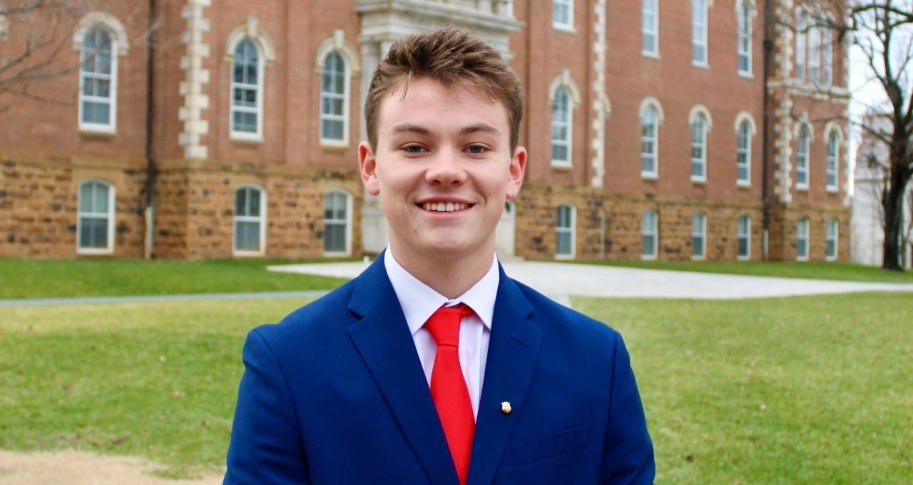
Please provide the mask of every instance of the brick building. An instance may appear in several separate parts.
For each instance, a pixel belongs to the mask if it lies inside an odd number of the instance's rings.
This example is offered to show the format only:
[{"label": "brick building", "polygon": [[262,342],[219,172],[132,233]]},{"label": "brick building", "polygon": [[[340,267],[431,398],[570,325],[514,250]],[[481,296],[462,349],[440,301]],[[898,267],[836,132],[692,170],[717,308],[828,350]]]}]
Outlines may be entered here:
[{"label": "brick building", "polygon": [[[63,46],[53,62],[70,70],[29,86],[31,96],[8,99],[0,123],[0,257],[144,257],[188,259],[257,256],[305,258],[375,254],[385,246],[386,228],[378,201],[363,193],[357,170],[357,143],[363,136],[361,103],[373,68],[392,42],[407,33],[449,25],[470,29],[504,54],[521,80],[528,98],[519,141],[530,150],[526,181],[519,197],[507,206],[497,233],[498,252],[503,256],[550,259],[848,260],[846,129],[839,120],[847,107],[846,48],[822,30],[789,28],[765,18],[804,22],[810,14],[787,0],[608,1],[604,0],[334,0],[249,2],[241,0],[91,0],[62,21]],[[0,24],[0,58],[12,59],[27,35],[27,26],[10,18]],[[30,99],[57,96],[56,104]]]}]

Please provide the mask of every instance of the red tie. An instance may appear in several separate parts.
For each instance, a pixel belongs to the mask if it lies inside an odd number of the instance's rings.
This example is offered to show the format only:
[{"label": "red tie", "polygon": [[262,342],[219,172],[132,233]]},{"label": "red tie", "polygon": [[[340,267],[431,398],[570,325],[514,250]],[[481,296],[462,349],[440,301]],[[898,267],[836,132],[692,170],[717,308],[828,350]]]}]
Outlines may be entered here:
[{"label": "red tie", "polygon": [[432,373],[430,388],[461,484],[465,485],[468,472],[475,422],[467,386],[462,373],[458,352],[460,323],[462,318],[474,314],[468,306],[462,304],[452,307],[440,307],[428,320],[425,325],[438,345]]}]

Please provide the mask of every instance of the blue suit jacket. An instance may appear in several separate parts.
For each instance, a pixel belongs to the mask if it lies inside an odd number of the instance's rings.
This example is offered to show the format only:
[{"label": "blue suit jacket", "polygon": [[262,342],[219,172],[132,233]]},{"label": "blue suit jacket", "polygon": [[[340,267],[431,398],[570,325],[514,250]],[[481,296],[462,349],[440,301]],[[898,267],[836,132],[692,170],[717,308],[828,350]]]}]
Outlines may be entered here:
[{"label": "blue suit jacket", "polygon": [[[242,355],[246,368],[241,383],[227,461],[225,484],[397,484],[459,485],[457,475],[408,326],[380,258],[360,276],[326,296],[290,314],[280,324],[263,326],[249,332]],[[467,484],[541,484],[652,483],[655,471],[653,451],[628,354],[619,334],[605,325],[557,304],[531,289],[506,277],[501,271]],[[511,403],[511,413],[501,412],[504,401]]]}]

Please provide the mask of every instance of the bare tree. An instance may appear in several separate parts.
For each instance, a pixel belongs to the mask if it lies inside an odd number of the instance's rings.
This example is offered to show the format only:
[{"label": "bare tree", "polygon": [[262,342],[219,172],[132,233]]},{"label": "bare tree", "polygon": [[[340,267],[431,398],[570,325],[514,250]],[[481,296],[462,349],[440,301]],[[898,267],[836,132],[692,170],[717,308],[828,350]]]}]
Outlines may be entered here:
[{"label": "bare tree", "polygon": [[46,82],[79,68],[79,62],[62,54],[71,45],[74,22],[89,9],[89,0],[0,0],[0,111],[6,110],[14,98],[27,98],[56,103],[72,102],[74,93],[49,93],[35,88]]},{"label": "bare tree", "polygon": [[[865,106],[866,116],[851,120],[863,132],[863,138],[869,138],[885,146],[886,157],[878,160],[883,174],[883,183],[880,192],[885,237],[883,247],[883,270],[903,271],[902,254],[907,232],[904,220],[904,198],[913,173],[913,0],[798,0],[798,4],[809,11],[810,21],[804,29],[829,29],[835,32],[838,39],[845,39],[858,48],[865,60],[868,80],[878,86],[883,95],[884,102]],[[843,12],[842,16],[832,13]]]}]

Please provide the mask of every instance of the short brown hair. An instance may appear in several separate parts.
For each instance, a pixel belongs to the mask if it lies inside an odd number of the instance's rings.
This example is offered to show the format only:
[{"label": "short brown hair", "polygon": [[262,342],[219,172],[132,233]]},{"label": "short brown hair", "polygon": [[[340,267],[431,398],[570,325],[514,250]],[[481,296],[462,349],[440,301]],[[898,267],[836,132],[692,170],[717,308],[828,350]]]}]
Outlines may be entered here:
[{"label": "short brown hair", "polygon": [[386,95],[402,85],[404,91],[413,79],[425,77],[439,81],[448,86],[462,84],[480,88],[495,101],[503,103],[507,111],[510,128],[510,149],[512,153],[518,145],[519,125],[523,110],[522,89],[518,78],[509,68],[499,53],[486,43],[463,30],[448,27],[434,32],[410,35],[394,43],[384,59],[379,63],[371,81],[364,108],[368,140],[372,148],[376,149],[378,138],[378,119],[380,106]]}]

